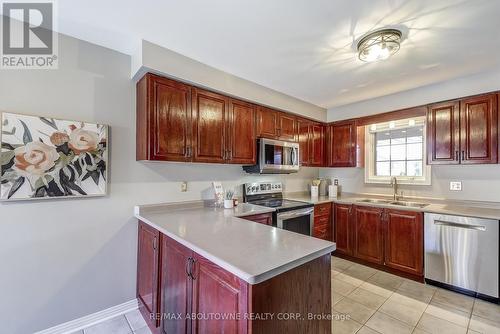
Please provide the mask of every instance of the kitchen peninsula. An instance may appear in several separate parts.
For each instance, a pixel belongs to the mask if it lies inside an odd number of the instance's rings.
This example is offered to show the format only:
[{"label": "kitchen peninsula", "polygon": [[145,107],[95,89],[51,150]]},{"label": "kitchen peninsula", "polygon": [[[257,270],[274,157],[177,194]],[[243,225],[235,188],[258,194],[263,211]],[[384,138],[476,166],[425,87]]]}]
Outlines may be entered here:
[{"label": "kitchen peninsula", "polygon": [[135,215],[139,220],[138,275],[137,294],[142,304],[141,312],[153,333],[183,333],[188,332],[219,333],[271,333],[279,331],[289,333],[329,333],[331,329],[331,252],[335,250],[334,243],[280,229],[259,222],[275,209],[244,203],[233,209],[208,208],[197,202],[177,205],[161,205],[139,206],[135,207]]}]

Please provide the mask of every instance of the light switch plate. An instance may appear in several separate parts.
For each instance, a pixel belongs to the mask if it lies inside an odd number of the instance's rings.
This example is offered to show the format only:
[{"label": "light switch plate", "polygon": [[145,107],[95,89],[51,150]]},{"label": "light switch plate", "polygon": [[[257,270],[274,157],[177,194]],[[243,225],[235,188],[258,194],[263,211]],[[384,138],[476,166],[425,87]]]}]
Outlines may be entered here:
[{"label": "light switch plate", "polygon": [[185,181],[184,180],[181,184],[181,192],[186,192],[187,190],[187,182]]},{"label": "light switch plate", "polygon": [[462,189],[462,182],[457,181],[453,181],[451,182],[450,183],[450,191],[461,191]]}]

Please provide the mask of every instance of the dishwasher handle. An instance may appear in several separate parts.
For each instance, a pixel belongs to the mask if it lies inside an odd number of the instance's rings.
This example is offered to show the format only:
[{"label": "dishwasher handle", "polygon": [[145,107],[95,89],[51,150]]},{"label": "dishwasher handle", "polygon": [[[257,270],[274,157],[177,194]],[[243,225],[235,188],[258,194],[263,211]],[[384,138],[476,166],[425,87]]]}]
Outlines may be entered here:
[{"label": "dishwasher handle", "polygon": [[485,226],[477,225],[471,225],[459,223],[451,222],[440,220],[434,220],[434,224],[436,225],[453,227],[467,229],[481,231],[486,231],[486,227]]}]

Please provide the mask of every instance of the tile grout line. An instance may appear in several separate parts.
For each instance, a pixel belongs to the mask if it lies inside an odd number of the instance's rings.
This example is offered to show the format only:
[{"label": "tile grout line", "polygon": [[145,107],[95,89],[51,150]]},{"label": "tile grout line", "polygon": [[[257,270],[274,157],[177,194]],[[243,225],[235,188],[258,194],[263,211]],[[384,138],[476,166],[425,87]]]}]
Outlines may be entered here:
[{"label": "tile grout line", "polygon": [[416,327],[415,325],[414,329],[412,333],[417,329],[418,325],[420,322],[422,318],[426,312],[427,309],[432,301],[433,298],[437,291],[437,289],[435,289],[429,301],[429,303],[427,303],[426,308],[425,307],[424,311],[417,322]]},{"label": "tile grout line", "polygon": [[475,305],[477,300],[477,298],[474,298],[474,299],[472,307],[470,314],[470,316],[468,320],[467,327],[467,333],[470,329],[470,326],[472,319],[473,314]]},{"label": "tile grout line", "polygon": [[128,325],[130,330],[129,334],[135,333],[134,332],[134,331],[130,322],[128,318],[124,313],[123,315]]}]

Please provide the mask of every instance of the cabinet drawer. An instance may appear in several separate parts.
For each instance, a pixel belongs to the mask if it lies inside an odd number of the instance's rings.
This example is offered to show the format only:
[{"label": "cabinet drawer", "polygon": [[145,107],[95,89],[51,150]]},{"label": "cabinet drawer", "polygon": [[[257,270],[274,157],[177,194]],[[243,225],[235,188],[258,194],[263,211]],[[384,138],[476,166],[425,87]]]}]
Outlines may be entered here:
[{"label": "cabinet drawer", "polygon": [[317,216],[326,215],[330,216],[331,215],[332,205],[331,203],[322,203],[324,204],[319,204],[315,205],[314,211],[314,215]]},{"label": "cabinet drawer", "polygon": [[324,215],[322,216],[318,216],[314,218],[314,221],[313,236],[317,238],[321,238],[322,239],[331,241],[332,237],[332,227],[331,220],[329,215]]}]

